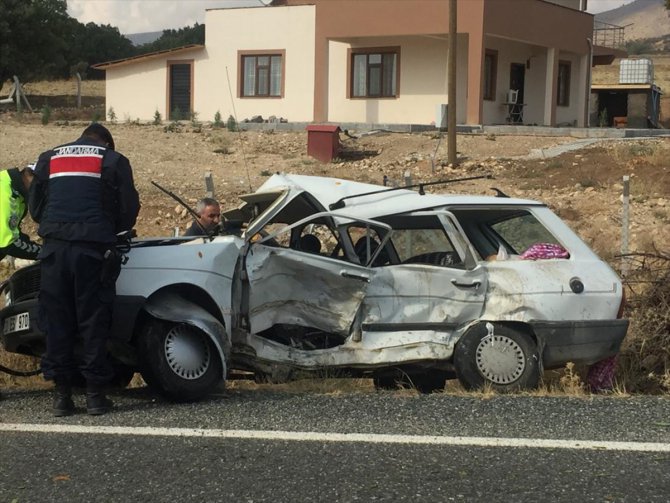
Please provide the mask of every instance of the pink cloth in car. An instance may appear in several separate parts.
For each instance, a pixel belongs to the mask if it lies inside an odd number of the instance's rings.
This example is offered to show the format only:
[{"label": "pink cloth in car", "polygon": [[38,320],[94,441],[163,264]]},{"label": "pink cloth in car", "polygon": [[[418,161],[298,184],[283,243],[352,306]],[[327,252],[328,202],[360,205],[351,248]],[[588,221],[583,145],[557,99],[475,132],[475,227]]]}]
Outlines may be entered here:
[{"label": "pink cloth in car", "polygon": [[527,260],[547,259],[560,258],[569,258],[569,254],[567,250],[560,245],[549,243],[537,243],[530,246],[527,250],[522,253],[520,257]]}]

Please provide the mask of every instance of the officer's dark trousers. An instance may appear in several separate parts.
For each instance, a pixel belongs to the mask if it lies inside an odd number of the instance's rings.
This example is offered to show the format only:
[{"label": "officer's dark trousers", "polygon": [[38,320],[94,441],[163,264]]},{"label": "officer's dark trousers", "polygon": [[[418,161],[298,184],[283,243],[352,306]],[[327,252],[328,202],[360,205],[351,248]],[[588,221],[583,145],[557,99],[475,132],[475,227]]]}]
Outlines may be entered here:
[{"label": "officer's dark trousers", "polygon": [[104,251],[110,246],[94,243],[73,242],[46,239],[41,254],[41,284],[39,300],[39,326],[46,334],[47,350],[42,362],[44,378],[68,383],[79,370],[89,385],[105,385],[112,377],[112,370],[107,357],[106,346],[110,327],[115,286],[101,284],[101,274]]}]

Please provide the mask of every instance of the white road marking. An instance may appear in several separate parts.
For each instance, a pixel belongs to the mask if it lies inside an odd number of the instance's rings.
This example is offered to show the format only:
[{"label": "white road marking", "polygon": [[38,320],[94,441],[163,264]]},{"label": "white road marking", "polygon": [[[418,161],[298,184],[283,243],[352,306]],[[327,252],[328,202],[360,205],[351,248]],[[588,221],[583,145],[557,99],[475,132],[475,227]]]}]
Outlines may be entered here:
[{"label": "white road marking", "polygon": [[29,433],[86,434],[142,436],[185,437],[286,441],[339,442],[389,444],[438,445],[485,447],[499,447],[590,450],[648,452],[670,452],[670,443],[601,441],[521,438],[472,437],[349,433],[302,432],[259,430],[240,430],[173,428],[106,426],[93,426],[54,424],[20,424],[0,423],[0,431]]}]

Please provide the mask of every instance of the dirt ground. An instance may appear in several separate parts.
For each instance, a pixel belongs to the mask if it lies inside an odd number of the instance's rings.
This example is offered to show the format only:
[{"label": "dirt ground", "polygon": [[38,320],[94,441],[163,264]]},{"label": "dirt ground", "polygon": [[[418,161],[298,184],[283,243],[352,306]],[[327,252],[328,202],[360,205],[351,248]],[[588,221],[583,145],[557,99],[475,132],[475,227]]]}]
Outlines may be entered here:
[{"label": "dirt ground", "polygon": [[[186,123],[174,131],[171,124],[158,125],[108,124],[118,149],[131,160],[142,204],[137,230],[139,236],[163,236],[172,234],[177,226],[183,231],[191,219],[175,202],[151,184],[154,180],[192,204],[205,194],[204,176],[211,171],[216,194],[225,209],[236,207],[240,202],[237,196],[255,190],[274,172],[284,172],[338,177],[379,184],[385,175],[392,183],[403,184],[406,176],[417,182],[467,177],[490,174],[495,178],[434,187],[433,191],[493,195],[492,186],[511,196],[543,201],[558,213],[603,257],[610,259],[620,251],[622,176],[631,175],[631,214],[630,251],[646,251],[667,248],[670,241],[670,138],[631,140],[604,140],[588,147],[543,160],[522,159],[534,150],[575,142],[574,138],[517,136],[459,135],[457,141],[459,166],[447,167],[447,140],[438,134],[377,133],[353,139],[342,134],[342,154],[334,162],[323,164],[307,155],[307,137],[305,132],[234,132]],[[86,123],[64,125],[17,122],[3,114],[0,118],[0,166],[4,168],[33,162],[43,150],[77,138]]]},{"label": "dirt ground", "polygon": [[[589,146],[554,157],[529,159],[523,157],[540,149],[577,142],[575,138],[559,137],[459,134],[457,140],[459,165],[447,166],[447,138],[436,133],[401,133],[349,131],[354,138],[341,133],[342,151],[338,159],[325,164],[307,156],[307,136],[305,132],[255,131],[232,132],[186,121],[178,126],[173,123],[151,125],[126,122],[106,123],[115,139],[118,150],[130,158],[142,204],[136,229],[140,237],[168,236],[178,227],[182,232],[190,223],[190,217],[178,204],[151,184],[154,180],[192,204],[205,194],[205,174],[212,173],[216,195],[225,210],[240,204],[238,196],[255,190],[273,173],[280,172],[338,177],[380,184],[385,175],[394,184],[404,184],[406,178],[419,182],[488,175],[492,178],[432,187],[427,191],[494,195],[493,186],[511,196],[543,201],[555,211],[600,255],[618,270],[620,265],[622,206],[622,177],[629,174],[631,181],[630,233],[629,251],[670,253],[670,137],[632,140],[600,140]],[[0,169],[32,163],[43,150],[76,139],[88,122],[59,119],[42,126],[39,113],[17,118],[12,112],[0,112]],[[27,218],[23,230],[35,235],[35,227]],[[64,92],[54,86],[54,95]],[[6,357],[0,349],[0,363]],[[8,271],[0,269],[3,278]]]}]

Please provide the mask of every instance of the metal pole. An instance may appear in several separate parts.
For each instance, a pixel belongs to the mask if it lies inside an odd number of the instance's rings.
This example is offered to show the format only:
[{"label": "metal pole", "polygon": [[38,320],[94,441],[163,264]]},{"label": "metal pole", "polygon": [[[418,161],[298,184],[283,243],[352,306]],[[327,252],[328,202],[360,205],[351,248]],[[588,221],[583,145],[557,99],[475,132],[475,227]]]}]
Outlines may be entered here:
[{"label": "metal pole", "polygon": [[621,252],[622,257],[621,268],[622,277],[624,277],[628,274],[629,264],[627,255],[629,251],[629,203],[630,181],[630,177],[626,174],[623,178],[623,198],[622,221],[622,229]]},{"label": "metal pole", "polygon": [[448,144],[448,163],[452,165],[457,165],[456,134],[457,90],[456,84],[457,70],[457,0],[449,0],[449,11],[448,64],[448,128],[447,132]]}]

